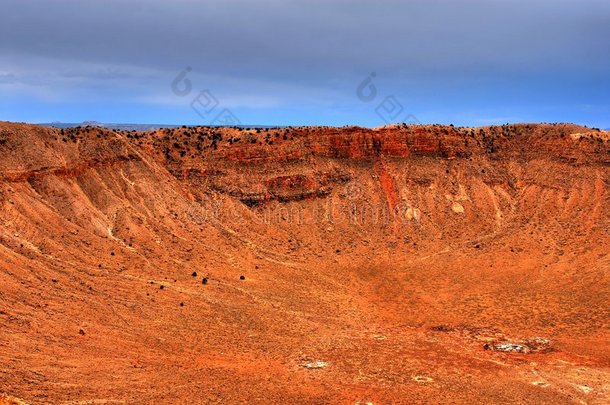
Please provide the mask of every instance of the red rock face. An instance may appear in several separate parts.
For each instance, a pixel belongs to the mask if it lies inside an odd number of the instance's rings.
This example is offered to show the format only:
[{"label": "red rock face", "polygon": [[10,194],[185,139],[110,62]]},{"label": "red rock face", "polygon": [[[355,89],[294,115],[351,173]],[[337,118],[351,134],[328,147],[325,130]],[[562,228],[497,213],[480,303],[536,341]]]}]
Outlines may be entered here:
[{"label": "red rock face", "polygon": [[133,133],[93,128],[63,130],[0,122],[0,394],[0,403],[21,399],[33,403],[87,402],[184,403],[553,403],[606,401],[610,367],[607,324],[610,287],[610,138],[607,133],[571,125],[519,125],[479,128],[428,126],[397,126],[378,128],[286,128],[271,130],[192,128]]},{"label": "red rock face", "polygon": [[[533,146],[555,158],[567,160],[579,158],[572,155],[575,151],[583,162],[591,158],[593,162],[608,158],[602,135],[584,128],[568,125],[515,125],[511,126],[470,129],[437,126],[427,127],[420,126],[388,127],[372,130],[361,128],[301,128],[274,130],[259,134],[249,131],[226,130],[225,141],[217,142],[217,149],[209,150],[211,155],[243,163],[288,162],[302,160],[310,156],[358,160],[369,160],[381,157],[399,157],[424,156],[444,158],[465,158],[475,155],[485,155],[506,158],[533,152]],[[172,139],[184,136],[175,130],[171,135]],[[227,139],[239,138],[239,142],[227,143]]]},{"label": "red rock face", "polygon": [[392,176],[384,166],[383,162],[381,162],[376,166],[375,171],[379,179],[379,181],[389,209],[392,212],[396,207],[398,200],[398,196],[394,180]]}]

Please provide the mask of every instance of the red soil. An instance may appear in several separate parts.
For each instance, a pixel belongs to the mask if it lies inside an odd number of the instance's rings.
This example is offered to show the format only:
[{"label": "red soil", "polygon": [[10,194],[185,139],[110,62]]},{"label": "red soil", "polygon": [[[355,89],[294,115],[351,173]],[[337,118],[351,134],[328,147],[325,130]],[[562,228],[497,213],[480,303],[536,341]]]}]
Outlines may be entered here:
[{"label": "red soil", "polygon": [[0,122],[0,393],[0,404],[21,400],[27,403],[361,403],[610,403],[610,138],[608,134],[572,125],[519,125],[470,129],[434,126],[393,126],[371,130],[359,128],[293,128],[266,131],[198,128],[132,133],[92,128],[64,130]]}]

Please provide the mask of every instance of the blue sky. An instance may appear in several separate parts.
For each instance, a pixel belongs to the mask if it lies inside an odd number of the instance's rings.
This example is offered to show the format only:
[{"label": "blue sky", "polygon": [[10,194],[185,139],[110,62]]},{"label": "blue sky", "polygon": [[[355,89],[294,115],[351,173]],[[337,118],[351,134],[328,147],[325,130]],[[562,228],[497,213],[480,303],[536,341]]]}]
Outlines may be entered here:
[{"label": "blue sky", "polygon": [[610,121],[610,0],[424,0],[408,1],[386,0],[249,0],[120,0],[0,0],[0,120],[35,122],[98,120],[104,122],[187,124],[208,125],[228,112],[243,125],[360,125],[372,127],[395,121],[413,121],[474,126],[512,122],[573,122],[608,129]]}]

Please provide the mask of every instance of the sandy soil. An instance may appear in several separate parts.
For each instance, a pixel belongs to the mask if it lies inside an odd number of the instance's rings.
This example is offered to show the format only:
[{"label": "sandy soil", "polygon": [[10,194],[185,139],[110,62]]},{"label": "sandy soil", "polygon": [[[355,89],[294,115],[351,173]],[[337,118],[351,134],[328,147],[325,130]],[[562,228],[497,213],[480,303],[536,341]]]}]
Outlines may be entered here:
[{"label": "sandy soil", "polygon": [[392,126],[372,130],[359,128],[292,128],[269,130],[190,128],[137,133],[91,128],[64,130],[0,122],[0,394],[0,404],[93,403],[337,403],[341,404],[610,403],[610,141],[609,134],[571,125],[524,125],[478,128]]}]

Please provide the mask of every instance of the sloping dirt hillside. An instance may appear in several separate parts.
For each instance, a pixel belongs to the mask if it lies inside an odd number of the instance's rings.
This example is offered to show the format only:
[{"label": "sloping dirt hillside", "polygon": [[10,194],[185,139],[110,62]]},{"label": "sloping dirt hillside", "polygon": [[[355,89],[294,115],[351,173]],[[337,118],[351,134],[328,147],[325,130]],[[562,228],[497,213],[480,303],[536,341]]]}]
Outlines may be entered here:
[{"label": "sloping dirt hillside", "polygon": [[529,124],[479,128],[428,126],[250,129],[197,127],[136,133],[95,128],[58,129],[0,122],[0,394],[0,403],[240,403],[466,403],[610,403],[610,135],[573,125]]}]

